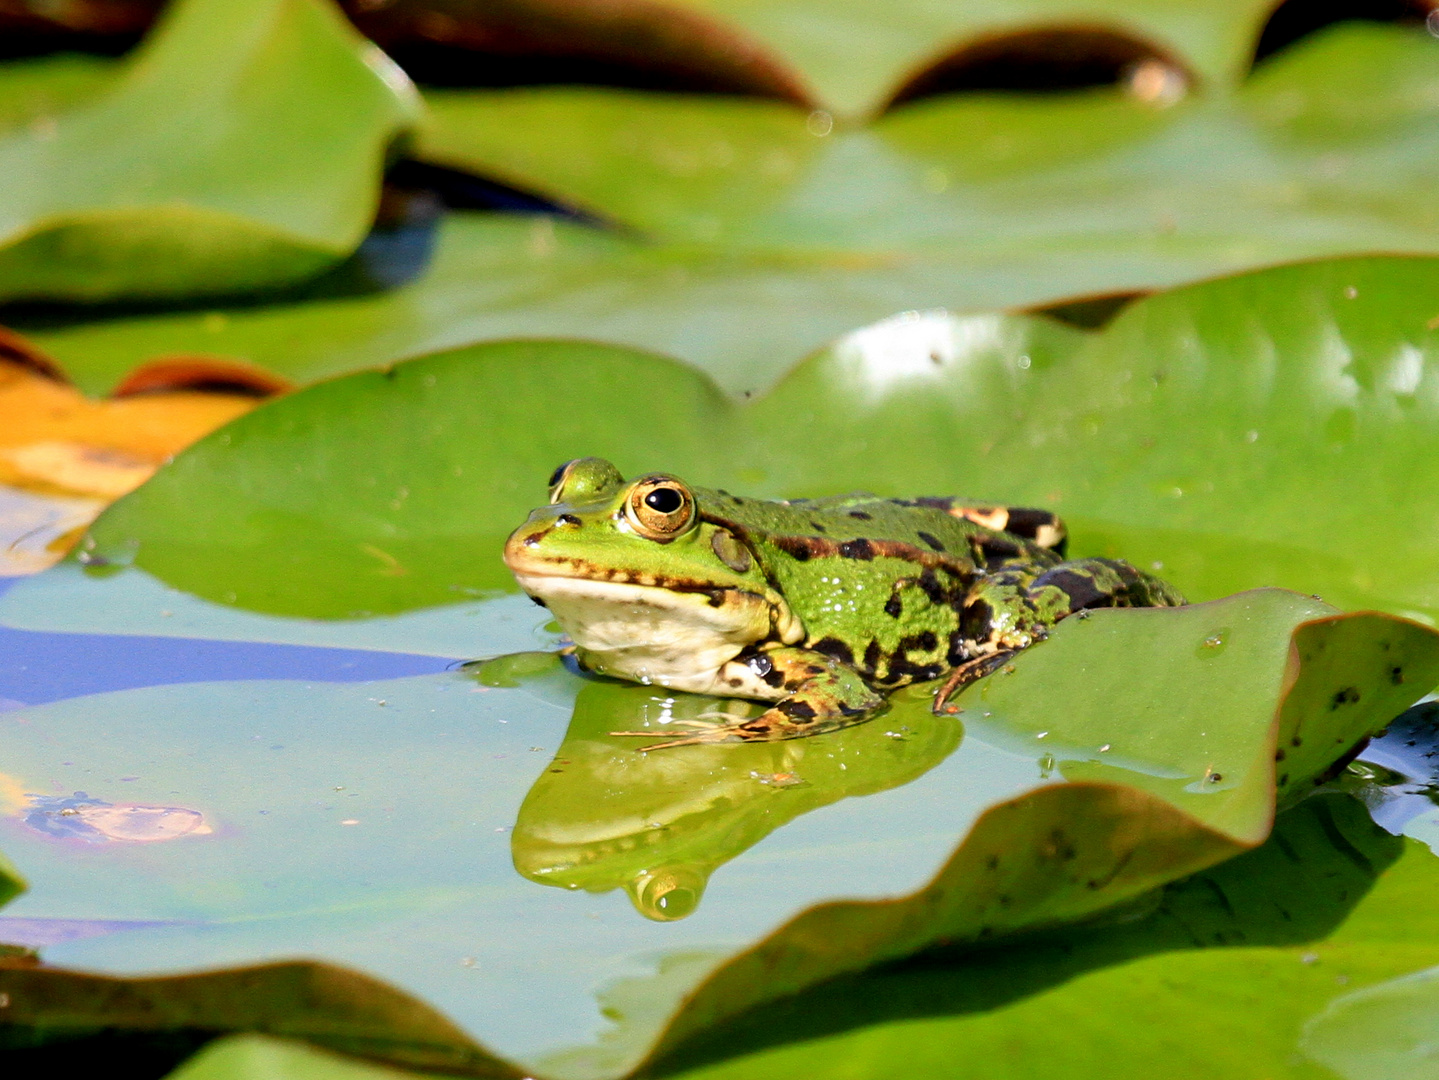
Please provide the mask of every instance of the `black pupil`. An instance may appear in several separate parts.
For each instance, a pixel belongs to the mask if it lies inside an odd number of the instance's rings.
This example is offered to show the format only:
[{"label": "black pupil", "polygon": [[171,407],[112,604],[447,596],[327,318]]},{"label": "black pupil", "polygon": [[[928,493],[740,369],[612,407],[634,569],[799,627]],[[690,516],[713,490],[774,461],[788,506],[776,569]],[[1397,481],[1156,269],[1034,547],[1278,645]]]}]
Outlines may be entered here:
[{"label": "black pupil", "polygon": [[548,487],[552,488],[559,483],[565,471],[573,462],[567,461],[556,468],[552,474],[548,482]]},{"label": "black pupil", "polygon": [[673,488],[661,487],[652,491],[645,496],[644,501],[649,508],[661,514],[672,514],[681,508],[685,502],[679,492]]}]

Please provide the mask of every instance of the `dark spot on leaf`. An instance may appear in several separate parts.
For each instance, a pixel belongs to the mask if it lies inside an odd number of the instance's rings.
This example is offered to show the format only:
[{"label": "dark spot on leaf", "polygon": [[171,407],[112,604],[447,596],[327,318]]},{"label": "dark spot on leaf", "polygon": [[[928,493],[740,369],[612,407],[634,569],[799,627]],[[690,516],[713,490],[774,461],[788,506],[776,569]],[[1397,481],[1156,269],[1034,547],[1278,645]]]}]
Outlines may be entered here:
[{"label": "dark spot on leaf", "polygon": [[1390,670],[1389,676],[1392,684],[1396,685],[1400,685],[1405,682],[1402,667],[1396,666]]},{"label": "dark spot on leaf", "polygon": [[998,868],[1000,861],[1000,856],[996,854],[992,854],[986,858],[986,868],[990,870],[995,870]]},{"label": "dark spot on leaf", "polygon": [[1350,686],[1342,689],[1335,694],[1332,700],[1330,708],[1333,710],[1337,709],[1344,705],[1357,703],[1360,699],[1360,693],[1356,687]]}]

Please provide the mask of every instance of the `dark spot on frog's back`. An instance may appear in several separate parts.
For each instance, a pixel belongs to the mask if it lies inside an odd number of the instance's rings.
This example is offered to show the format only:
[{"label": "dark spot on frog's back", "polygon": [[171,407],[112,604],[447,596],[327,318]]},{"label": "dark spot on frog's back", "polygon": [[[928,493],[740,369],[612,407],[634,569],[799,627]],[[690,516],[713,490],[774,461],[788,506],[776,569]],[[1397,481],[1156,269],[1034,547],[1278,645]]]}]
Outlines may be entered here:
[{"label": "dark spot on frog's back", "polygon": [[810,523],[811,527],[816,531],[823,534],[827,531],[824,525],[820,522],[811,520]]},{"label": "dark spot on frog's back", "polygon": [[946,551],[944,544],[937,538],[931,534],[925,531],[918,531],[916,535],[927,545],[934,551],[942,553]]},{"label": "dark spot on frog's back", "polygon": [[853,540],[842,542],[839,546],[839,554],[845,558],[866,561],[872,560],[875,556],[874,547],[870,540],[863,538],[858,538]]},{"label": "dark spot on frog's back", "polygon": [[789,699],[780,702],[775,706],[777,710],[783,713],[797,723],[807,723],[813,720],[817,714],[813,705],[803,700]]},{"label": "dark spot on frog's back", "polygon": [[774,539],[776,546],[796,560],[802,562],[807,561],[818,552],[814,549],[818,546],[811,538],[795,536],[781,536]]},{"label": "dark spot on frog's back", "polygon": [[825,654],[847,666],[854,666],[854,660],[852,651],[848,645],[836,638],[830,637],[825,637],[814,643],[810,648],[817,652]]},{"label": "dark spot on frog's back", "polygon": [[877,668],[881,658],[881,648],[877,640],[871,640],[866,647],[864,654],[864,670],[873,673]]},{"label": "dark spot on frog's back", "polygon": [[872,520],[872,515],[863,511],[853,510],[855,511],[849,511],[849,516],[856,519],[866,521]]},{"label": "dark spot on frog's back", "polygon": [[1090,576],[1066,570],[1055,570],[1046,572],[1038,577],[1033,585],[1036,590],[1048,584],[1057,587],[1070,598],[1070,606],[1072,610],[1085,608],[1105,599],[1106,595]]}]

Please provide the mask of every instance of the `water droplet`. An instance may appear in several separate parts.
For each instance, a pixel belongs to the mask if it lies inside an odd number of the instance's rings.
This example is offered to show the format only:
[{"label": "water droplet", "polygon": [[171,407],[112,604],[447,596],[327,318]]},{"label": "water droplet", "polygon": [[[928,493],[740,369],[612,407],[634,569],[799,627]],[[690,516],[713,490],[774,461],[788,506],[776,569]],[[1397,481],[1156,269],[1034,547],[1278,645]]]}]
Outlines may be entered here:
[{"label": "water droplet", "polygon": [[1039,759],[1038,764],[1042,778],[1049,778],[1052,774],[1055,768],[1056,760],[1052,754],[1045,754]]},{"label": "water droplet", "polygon": [[824,137],[831,133],[834,125],[832,115],[825,110],[815,110],[809,114],[806,120],[806,127],[809,133],[817,137]]},{"label": "water droplet", "polygon": [[1223,652],[1228,643],[1229,628],[1221,628],[1212,632],[1202,639],[1196,651],[1196,656],[1203,658],[1217,656]]},{"label": "water droplet", "polygon": [[1017,367],[1022,370],[1027,370],[1031,367],[1032,361],[1030,356],[1026,355],[1020,355],[1017,360]]},{"label": "water droplet", "polygon": [[1259,439],[1259,432],[1254,429],[1250,429],[1244,434],[1245,441],[1252,444]]},{"label": "water droplet", "polygon": [[1111,748],[1111,744],[1103,744],[1098,748],[1098,752],[1103,753],[1109,752]]}]

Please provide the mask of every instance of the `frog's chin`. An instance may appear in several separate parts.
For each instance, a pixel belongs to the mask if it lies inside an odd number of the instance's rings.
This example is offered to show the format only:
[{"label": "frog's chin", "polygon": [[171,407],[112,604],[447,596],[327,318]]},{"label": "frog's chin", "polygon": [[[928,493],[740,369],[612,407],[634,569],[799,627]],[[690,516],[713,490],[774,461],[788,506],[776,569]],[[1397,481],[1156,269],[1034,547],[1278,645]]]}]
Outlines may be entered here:
[{"label": "frog's chin", "polygon": [[747,646],[769,638],[774,620],[770,602],[763,597],[737,588],[695,592],[582,578],[516,573],[516,578],[526,593],[543,601],[582,652],[585,664],[597,672],[693,692],[726,692],[720,674],[725,665]]}]

